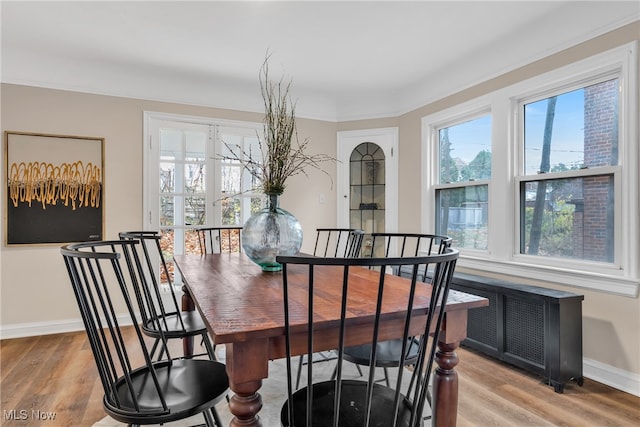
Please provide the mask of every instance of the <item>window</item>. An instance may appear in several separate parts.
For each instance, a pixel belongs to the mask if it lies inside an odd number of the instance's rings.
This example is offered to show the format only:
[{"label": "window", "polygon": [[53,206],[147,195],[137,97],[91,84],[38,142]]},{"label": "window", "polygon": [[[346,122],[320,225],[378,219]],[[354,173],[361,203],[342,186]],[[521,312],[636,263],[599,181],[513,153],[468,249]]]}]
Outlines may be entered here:
[{"label": "window", "polygon": [[617,170],[609,167],[618,165],[619,83],[617,77],[600,82],[587,84],[577,89],[558,93],[540,100],[520,103],[523,114],[524,175],[520,182],[520,254],[560,258],[570,258],[611,263],[615,262],[615,187]]},{"label": "window", "polygon": [[261,152],[258,138],[253,128],[218,127],[220,157],[225,157],[221,162],[221,183],[219,201],[221,210],[220,215],[222,225],[241,225],[247,220],[249,215],[261,209],[263,201],[262,193],[252,191],[261,185],[237,160],[227,159],[232,151],[237,154],[243,153],[256,161],[260,160]]},{"label": "window", "polygon": [[439,128],[438,133],[439,184],[435,189],[436,223],[436,233],[452,236],[455,247],[485,250],[488,248],[488,183],[491,177],[491,115],[483,116],[459,123]]},{"label": "window", "polygon": [[637,296],[640,279],[640,230],[637,220],[640,198],[637,188],[639,177],[636,46],[632,43],[495,91],[423,118],[423,230],[451,235],[461,254],[459,262],[460,267],[541,280],[630,296]]},{"label": "window", "polygon": [[207,168],[207,156],[208,127],[199,125],[192,125],[182,124],[178,127],[173,127],[167,122],[158,127],[159,163],[159,197],[157,201],[159,212],[159,228],[162,233],[162,247],[174,247],[175,253],[195,253],[199,251],[193,227],[206,225],[206,207],[208,203],[206,174]]},{"label": "window", "polygon": [[[258,123],[247,123],[154,113],[145,113],[145,137],[149,142],[145,155],[144,206],[144,229],[149,230],[160,230],[162,234],[161,245],[168,263],[170,274],[177,274],[173,271],[172,254],[200,253],[195,228],[207,226],[242,225],[251,213],[262,207],[262,196],[250,191],[256,187],[249,173],[238,163],[221,159],[231,146],[247,153],[260,153],[257,134],[263,127]],[[180,277],[174,277],[174,283],[180,284]]]}]

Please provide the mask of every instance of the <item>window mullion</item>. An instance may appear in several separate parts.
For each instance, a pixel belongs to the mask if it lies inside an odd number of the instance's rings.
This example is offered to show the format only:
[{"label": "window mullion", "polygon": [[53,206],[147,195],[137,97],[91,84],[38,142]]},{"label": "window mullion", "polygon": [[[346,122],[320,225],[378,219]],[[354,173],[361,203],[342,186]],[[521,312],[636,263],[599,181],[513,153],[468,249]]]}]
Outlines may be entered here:
[{"label": "window mullion", "polygon": [[471,187],[483,185],[487,185],[491,183],[491,180],[471,180],[469,181],[459,182],[433,185],[435,190],[448,189]]},{"label": "window mullion", "polygon": [[218,225],[216,221],[221,221],[221,205],[220,201],[222,196],[221,189],[221,166],[218,158],[218,154],[220,150],[219,144],[218,125],[209,125],[208,140],[206,147],[205,169],[207,173],[206,178],[206,224],[211,224]]},{"label": "window mullion", "polygon": [[515,177],[517,182],[525,182],[546,181],[562,179],[568,179],[592,176],[609,175],[613,175],[621,171],[621,166],[602,166],[604,167],[589,168],[571,171],[552,172],[541,174]]}]

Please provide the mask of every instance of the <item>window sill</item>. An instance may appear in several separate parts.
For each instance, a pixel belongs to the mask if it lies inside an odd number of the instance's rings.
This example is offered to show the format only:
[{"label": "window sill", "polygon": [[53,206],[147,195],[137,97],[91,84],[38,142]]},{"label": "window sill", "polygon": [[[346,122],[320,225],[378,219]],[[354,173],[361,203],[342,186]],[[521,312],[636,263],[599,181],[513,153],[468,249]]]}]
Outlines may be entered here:
[{"label": "window sill", "polygon": [[638,298],[640,286],[640,279],[636,279],[611,275],[601,274],[575,270],[563,269],[547,266],[533,265],[515,261],[502,261],[490,260],[461,255],[458,264],[459,268],[505,275],[527,279],[534,279],[546,282],[586,289],[633,298]]}]

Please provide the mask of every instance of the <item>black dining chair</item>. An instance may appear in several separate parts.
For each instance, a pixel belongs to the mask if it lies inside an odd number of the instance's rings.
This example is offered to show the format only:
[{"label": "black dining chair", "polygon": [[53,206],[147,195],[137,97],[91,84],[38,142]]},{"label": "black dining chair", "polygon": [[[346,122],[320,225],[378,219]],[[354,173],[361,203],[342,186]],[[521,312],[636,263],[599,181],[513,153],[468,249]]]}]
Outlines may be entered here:
[{"label": "black dining chair", "polygon": [[[143,333],[155,339],[151,354],[153,358],[163,335],[167,339],[182,339],[200,336],[208,357],[212,360],[216,360],[215,351],[207,332],[206,325],[197,311],[182,311],[180,307],[168,266],[167,260],[161,246],[162,235],[155,231],[128,231],[119,233],[119,238],[127,240],[138,240],[140,244],[132,247],[131,251],[138,251],[137,256],[141,261],[148,288],[147,293],[148,297],[142,300],[141,308],[142,328]],[[160,277],[166,279],[166,285],[162,286]],[[162,309],[158,311],[151,310],[154,305]],[[160,358],[165,349],[160,345]],[[200,356],[196,354],[188,357]],[[154,316],[161,315],[160,319]]]},{"label": "black dining chair", "polygon": [[330,257],[343,257],[348,258],[355,257],[359,257],[363,239],[364,231],[360,229],[350,228],[316,228],[316,239],[313,253],[315,256]]},{"label": "black dining chair", "polygon": [[[337,257],[350,258],[360,256],[361,247],[364,235],[364,231],[360,229],[350,228],[317,228],[313,255],[324,257]],[[335,356],[332,351],[326,351],[317,353],[312,363],[322,362],[335,360]],[[306,357],[300,356],[296,378],[296,389],[299,387],[303,366],[308,363]]]},{"label": "black dining chair", "polygon": [[[425,405],[436,352],[439,332],[442,328],[444,310],[458,255],[457,249],[448,248],[442,254],[399,258],[326,258],[307,256],[278,257],[277,261],[283,265],[283,286],[287,388],[287,399],[281,410],[281,424],[286,427],[301,426],[398,426],[413,427],[423,425]],[[407,296],[403,311],[392,316],[399,324],[392,329],[397,331],[399,343],[410,343],[411,335],[420,336],[413,370],[395,369],[391,388],[376,381],[373,368],[363,379],[346,378],[344,359],[347,340],[354,338],[348,331],[353,322],[349,312],[363,310],[363,301],[358,299],[358,285],[363,284],[357,271],[362,268],[375,268],[377,288],[375,301],[370,301],[376,310],[371,316],[371,335],[364,338],[371,343],[368,356],[370,366],[374,366],[379,355],[377,351],[382,334],[380,326],[391,314],[383,310],[389,297],[397,298],[388,286],[397,285],[406,286]],[[338,332],[336,377],[327,381],[313,382],[314,363],[307,365],[307,386],[294,391],[292,380],[292,363],[291,359],[293,336],[307,335],[303,353],[310,357],[313,353],[315,336],[327,333],[319,327],[308,327],[314,323],[314,304],[322,305],[322,295],[314,292],[316,275],[323,268],[339,268],[343,279],[335,286],[340,286],[339,317],[330,327]],[[384,272],[388,266],[398,266],[409,272],[410,278],[399,283],[397,278]],[[417,278],[425,265],[431,266],[431,278],[427,284]],[[308,290],[308,300],[303,310],[297,291],[301,287]],[[397,366],[405,366],[406,348],[398,353]],[[293,293],[298,297],[290,298]]]},{"label": "black dining chair", "polygon": [[241,238],[243,226],[223,226],[221,227],[204,227],[196,228],[195,230],[198,236],[198,241],[201,254],[242,252]]},{"label": "black dining chair", "polygon": [[[450,248],[452,243],[452,238],[442,235],[411,233],[374,233],[370,235],[373,255],[382,253],[384,257],[411,257],[440,254]],[[403,342],[398,339],[385,341],[378,343],[377,355],[375,367],[383,368],[384,374],[384,380],[387,386],[390,386],[388,369],[398,367],[398,352],[407,351],[403,360],[404,366],[414,365],[418,355],[418,347],[421,337],[409,337],[409,345],[403,347]],[[354,363],[361,373],[360,366],[370,366],[370,360],[368,356],[370,352],[370,344],[345,348],[345,360]],[[432,265],[426,264],[421,267],[418,277],[420,281],[427,281],[431,273]],[[403,270],[411,268],[390,264],[386,266],[394,275],[404,275],[409,273]]]},{"label": "black dining chair", "polygon": [[138,313],[149,297],[150,286],[145,283],[148,279],[136,248],[140,243],[136,240],[113,240],[72,244],[61,247],[61,251],[82,318],[104,391],[103,405],[107,414],[116,420],[131,425],[163,424],[202,414],[207,426],[223,427],[214,406],[228,394],[229,383],[224,364],[206,359],[172,358],[163,329],[159,323],[164,314],[161,307],[152,307],[154,321],[165,351],[166,359],[153,361],[145,341]]}]

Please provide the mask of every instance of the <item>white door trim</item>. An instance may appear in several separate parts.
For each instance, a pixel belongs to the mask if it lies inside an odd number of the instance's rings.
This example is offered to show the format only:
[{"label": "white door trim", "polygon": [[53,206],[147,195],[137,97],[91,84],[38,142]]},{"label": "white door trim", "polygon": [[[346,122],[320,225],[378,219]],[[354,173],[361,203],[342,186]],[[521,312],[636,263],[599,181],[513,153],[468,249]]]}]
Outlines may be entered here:
[{"label": "white door trim", "polygon": [[349,199],[350,195],[349,186],[349,172],[351,152],[360,144],[366,142],[373,142],[382,148],[385,154],[385,232],[396,232],[398,228],[398,141],[399,131],[397,127],[384,128],[370,129],[337,132],[337,157],[339,161],[337,169],[337,227],[349,228]]}]

